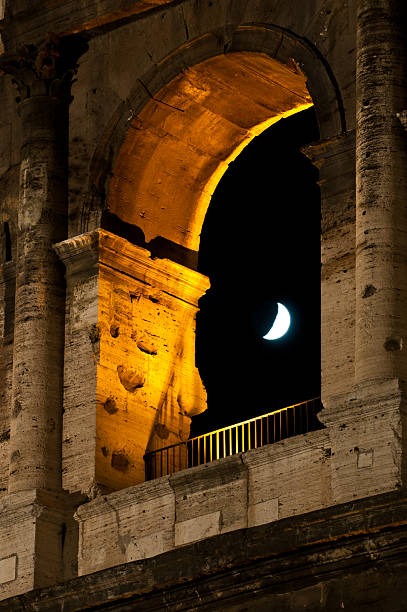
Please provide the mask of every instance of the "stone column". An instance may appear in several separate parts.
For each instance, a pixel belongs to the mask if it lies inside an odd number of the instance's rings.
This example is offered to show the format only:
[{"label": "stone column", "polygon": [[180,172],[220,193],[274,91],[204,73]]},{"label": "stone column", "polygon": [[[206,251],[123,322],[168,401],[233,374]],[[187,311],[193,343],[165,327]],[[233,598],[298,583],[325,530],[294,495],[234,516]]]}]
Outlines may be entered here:
[{"label": "stone column", "polygon": [[66,236],[67,202],[67,151],[70,86],[78,55],[77,47],[50,37],[42,47],[26,46],[18,57],[2,57],[1,64],[2,73],[11,74],[18,91],[17,104],[23,127],[20,175],[20,193],[18,213],[14,348],[12,417],[11,423],[9,493],[34,488],[59,489],[61,484],[61,437],[65,293],[63,268],[51,246]]},{"label": "stone column", "polygon": [[357,0],[357,54],[356,83],[357,87],[356,186],[356,290],[355,381],[360,393],[378,397],[380,384],[384,392],[390,378],[402,386],[407,376],[407,164],[406,136],[398,115],[407,109],[406,50],[406,3],[401,0]]}]

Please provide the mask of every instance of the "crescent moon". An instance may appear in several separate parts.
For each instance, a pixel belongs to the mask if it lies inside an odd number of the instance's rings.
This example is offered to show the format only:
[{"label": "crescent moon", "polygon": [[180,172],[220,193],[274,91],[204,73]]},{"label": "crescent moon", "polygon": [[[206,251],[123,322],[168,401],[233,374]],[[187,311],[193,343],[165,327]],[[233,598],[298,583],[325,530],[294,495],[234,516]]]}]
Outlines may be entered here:
[{"label": "crescent moon", "polygon": [[277,315],[269,332],[262,339],[269,340],[275,340],[280,338],[285,335],[289,328],[291,320],[289,310],[282,304],[277,302],[278,310]]}]

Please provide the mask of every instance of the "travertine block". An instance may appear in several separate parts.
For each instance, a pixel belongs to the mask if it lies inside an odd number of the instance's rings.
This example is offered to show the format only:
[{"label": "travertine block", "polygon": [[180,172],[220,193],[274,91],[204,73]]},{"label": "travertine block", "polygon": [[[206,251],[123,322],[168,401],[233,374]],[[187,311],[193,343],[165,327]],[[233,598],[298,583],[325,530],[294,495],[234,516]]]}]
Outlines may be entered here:
[{"label": "travertine block", "polygon": [[270,510],[270,520],[274,520],[308,512],[331,504],[330,444],[327,430],[321,430],[302,435],[296,436],[271,445],[264,446],[256,450],[243,454],[243,460],[248,469],[249,482],[248,493],[249,516],[252,521],[257,520],[256,515],[260,518],[260,513]]},{"label": "travertine block", "polygon": [[274,498],[269,500],[248,506],[248,527],[250,527],[269,523],[278,520],[279,508],[279,502],[278,498]]},{"label": "travertine block", "polygon": [[221,511],[217,511],[211,513],[202,515],[198,517],[192,518],[175,524],[175,531],[174,546],[180,546],[192,542],[207,538],[219,534],[221,529]]},{"label": "travertine block", "polygon": [[4,584],[8,582],[14,581],[16,577],[16,569],[17,555],[12,555],[2,559],[0,559],[0,585]]},{"label": "travertine block", "polygon": [[173,491],[166,477],[104,496],[98,497],[93,501],[78,508],[75,517],[79,524],[79,546],[78,569],[80,575],[122,563],[153,556],[173,548],[175,513],[175,501]]},{"label": "travertine block", "polygon": [[321,418],[328,427],[331,441],[332,459],[332,487],[333,503],[340,503],[400,488],[405,481],[403,450],[405,446],[404,434],[406,417],[399,382],[395,380],[390,380],[380,384],[373,382],[366,387],[359,388],[356,394],[338,397],[332,405],[321,413]]},{"label": "travertine block", "polygon": [[[170,482],[175,492],[177,524],[202,517],[214,517],[214,513],[220,512],[219,532],[223,533],[229,531],[242,528],[247,526],[247,470],[239,454],[225,459],[174,474],[170,478]],[[194,529],[191,524],[184,524],[187,532],[192,533]],[[197,526],[196,533],[198,536],[200,532]]]}]

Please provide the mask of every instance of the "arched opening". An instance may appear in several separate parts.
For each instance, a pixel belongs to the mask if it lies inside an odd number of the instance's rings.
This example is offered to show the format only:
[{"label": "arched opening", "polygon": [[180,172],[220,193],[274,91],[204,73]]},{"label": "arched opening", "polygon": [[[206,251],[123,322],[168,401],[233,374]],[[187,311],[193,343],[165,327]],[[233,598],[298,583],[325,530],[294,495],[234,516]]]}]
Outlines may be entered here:
[{"label": "arched opening", "polygon": [[[208,393],[208,410],[192,420],[192,435],[196,435],[270,412],[320,395],[320,199],[317,170],[301,151],[301,147],[320,138],[314,107],[278,122],[253,140],[230,166],[214,192],[202,229],[198,270],[210,277],[211,288],[201,300],[197,328],[197,363]],[[285,337],[273,343],[262,339],[275,315],[277,301],[283,302],[291,312],[291,325]]]},{"label": "arched opening", "polygon": [[[122,222],[139,230],[139,237],[150,250],[154,250],[157,241],[166,246],[170,257],[174,257],[174,252],[187,250],[191,256],[187,262],[190,266],[194,254],[196,263],[201,229],[212,194],[228,166],[253,138],[281,119],[312,106],[312,101],[306,85],[306,78],[293,59],[284,65],[263,53],[241,52],[216,56],[185,70],[156,93],[136,117],[129,116],[130,127],[115,164],[110,184],[108,211]],[[165,248],[161,248],[160,255],[165,257]]]},{"label": "arched opening", "polygon": [[[181,445],[185,452],[167,462],[166,472],[184,467],[191,419],[206,410],[206,396],[196,367],[194,323],[197,301],[207,287],[207,279],[196,271],[201,231],[210,200],[225,171],[252,141],[270,127],[313,106],[304,74],[292,58],[283,64],[261,52],[235,52],[213,57],[186,69],[155,93],[137,115],[130,113],[128,119],[129,127],[113,168],[108,199],[108,209],[103,217],[103,229],[125,238],[144,250],[132,253],[138,265],[137,277],[125,280],[120,269],[121,253],[116,252],[114,265],[102,272],[99,282],[107,299],[101,310],[107,318],[98,325],[112,329],[112,317],[121,334],[102,336],[101,354],[107,356],[98,378],[98,394],[100,401],[97,426],[105,443],[98,453],[100,468],[109,487],[118,480],[105,449],[118,444],[119,435],[112,431],[106,405],[114,386],[116,423],[127,423],[131,414],[137,427],[119,450],[127,458],[126,471],[120,482],[124,483],[140,477],[139,459],[144,453],[156,455],[165,448]],[[245,415],[241,412],[225,417],[229,425]],[[262,403],[252,397],[258,415],[265,412]],[[243,373],[237,376],[239,382],[253,387],[253,381],[246,381]],[[257,284],[256,271],[251,269],[250,285]],[[242,291],[237,283],[232,300],[238,299]],[[229,221],[232,226],[237,217],[232,210]],[[240,268],[232,256],[230,266]],[[130,379],[138,382],[130,391]],[[261,304],[260,296],[253,294],[253,299]],[[266,243],[266,237],[259,239],[259,243]],[[295,296],[290,299],[295,309]]]}]

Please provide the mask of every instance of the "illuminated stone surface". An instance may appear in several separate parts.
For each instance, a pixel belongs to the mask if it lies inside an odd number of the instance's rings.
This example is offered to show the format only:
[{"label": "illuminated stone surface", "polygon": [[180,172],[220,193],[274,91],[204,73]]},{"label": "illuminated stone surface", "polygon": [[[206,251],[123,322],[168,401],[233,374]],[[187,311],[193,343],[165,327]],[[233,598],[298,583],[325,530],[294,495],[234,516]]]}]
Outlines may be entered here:
[{"label": "illuminated stone surface", "polygon": [[[5,609],[75,609],[85,604],[101,610],[110,596],[137,598],[137,605],[239,610],[237,585],[241,585],[245,606],[262,610],[347,609],[398,610],[404,605],[405,566],[400,561],[407,515],[402,491],[406,484],[405,395],[407,307],[405,112],[407,105],[404,6],[388,0],[316,0],[311,4],[297,0],[136,1],[114,0],[55,1],[9,0],[1,27],[0,212],[0,599],[83,575],[75,581],[0,604]],[[208,281],[194,270],[202,223],[212,193],[227,165],[251,138],[281,117],[314,103],[322,139],[305,150],[320,172],[322,228],[322,391],[324,429],[144,484],[143,453],[188,438],[191,417],[205,409],[205,392],[195,365],[195,315]],[[355,558],[359,562],[360,582],[355,579]]]},{"label": "illuminated stone surface", "polygon": [[65,408],[63,438],[63,487],[72,492],[79,491],[94,495],[100,486],[105,491],[115,490],[144,481],[144,453],[188,439],[191,416],[206,409],[206,393],[195,365],[195,318],[198,300],[209,286],[208,279],[199,273],[167,260],[151,258],[149,252],[102,229],[61,243],[55,247],[67,267],[68,299],[65,364]]},{"label": "illuminated stone surface", "polygon": [[213,191],[230,163],[250,140],[281,118],[310,106],[312,102],[305,84],[305,77],[293,67],[286,67],[264,54],[232,53],[226,56],[215,57],[190,68],[158,92],[154,100],[150,101],[133,121],[115,165],[110,185],[109,208],[122,219],[141,228],[147,241],[160,235],[195,251],[199,248],[199,236],[205,214]]}]

